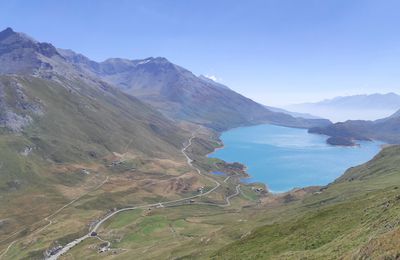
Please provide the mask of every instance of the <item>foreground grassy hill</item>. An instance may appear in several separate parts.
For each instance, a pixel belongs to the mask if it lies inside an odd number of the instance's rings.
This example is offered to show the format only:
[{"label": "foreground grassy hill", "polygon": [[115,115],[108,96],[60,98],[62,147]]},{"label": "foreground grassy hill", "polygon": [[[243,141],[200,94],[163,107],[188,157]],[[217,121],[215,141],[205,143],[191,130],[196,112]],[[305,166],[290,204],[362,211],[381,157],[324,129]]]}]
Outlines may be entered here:
[{"label": "foreground grassy hill", "polygon": [[212,256],[216,259],[354,259],[398,259],[400,255],[400,220],[400,146],[394,146],[385,149],[370,162],[348,170],[343,176],[320,192],[305,198],[302,202],[280,213],[281,218],[277,217],[269,224],[254,230],[247,236],[219,250]]}]

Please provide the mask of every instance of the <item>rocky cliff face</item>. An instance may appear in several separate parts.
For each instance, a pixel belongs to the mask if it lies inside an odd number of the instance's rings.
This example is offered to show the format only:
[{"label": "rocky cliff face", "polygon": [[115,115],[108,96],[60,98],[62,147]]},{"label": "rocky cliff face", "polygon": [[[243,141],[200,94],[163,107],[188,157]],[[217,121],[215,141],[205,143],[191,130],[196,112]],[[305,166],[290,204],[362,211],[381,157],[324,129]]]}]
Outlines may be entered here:
[{"label": "rocky cliff face", "polygon": [[57,60],[63,60],[63,58],[57,51],[55,47],[48,43],[40,43],[23,34],[14,32],[11,28],[8,28],[0,33],[0,64],[2,65],[0,68],[0,74],[21,73],[36,73],[34,72],[49,70],[53,69],[51,59]]},{"label": "rocky cliff face", "polygon": [[[9,78],[6,84],[4,81],[0,81],[0,127],[8,129],[14,132],[20,132],[25,127],[29,125],[32,121],[32,116],[39,116],[43,114],[42,107],[39,100],[30,100],[24,92],[23,88],[20,83]],[[5,84],[11,85],[11,88],[7,88]]]}]

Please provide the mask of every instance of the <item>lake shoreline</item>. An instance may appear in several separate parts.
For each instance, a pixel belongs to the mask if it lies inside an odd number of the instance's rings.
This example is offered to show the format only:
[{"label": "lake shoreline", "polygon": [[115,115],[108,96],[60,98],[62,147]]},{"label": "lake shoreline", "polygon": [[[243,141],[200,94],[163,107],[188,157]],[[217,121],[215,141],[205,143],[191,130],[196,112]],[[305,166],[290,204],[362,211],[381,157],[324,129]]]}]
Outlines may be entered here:
[{"label": "lake shoreline", "polygon": [[[252,126],[242,126],[220,133],[219,137],[221,146],[216,148],[205,156],[212,158],[217,158],[227,162],[238,162],[244,166],[247,176],[243,181],[245,183],[263,183],[271,193],[283,193],[298,189],[303,189],[312,186],[325,186],[332,182],[343,174],[348,168],[356,166],[366,162],[373,158],[382,148],[380,143],[372,140],[371,145],[361,141],[360,146],[352,147],[337,147],[326,144],[324,136],[307,133],[307,129],[302,129],[264,124]],[[323,159],[328,160],[328,165],[338,157],[349,158],[350,162],[341,167],[336,167],[336,173],[328,169],[329,176],[318,181],[314,181],[306,174],[319,167],[316,167],[307,169],[300,167],[299,172],[308,178],[302,180],[301,177],[293,176],[299,180],[291,186],[290,182],[291,176],[283,176],[281,182],[285,182],[290,183],[285,185],[276,185],[277,181],[283,170],[277,166],[285,164],[296,164],[296,158],[292,159],[287,155],[288,159],[283,160],[279,160],[267,166],[264,172],[273,171],[277,173],[270,178],[262,175],[259,168],[249,158],[248,152],[259,158],[253,161],[261,160],[270,161],[271,154],[258,154],[251,150],[240,151],[239,156],[226,156],[226,149],[237,149],[233,143],[229,144],[231,140],[226,138],[227,135],[232,135],[232,133],[247,132],[252,128],[261,129],[261,133],[270,131],[275,132],[265,140],[257,138],[253,133],[249,136],[241,137],[242,141],[241,145],[254,145],[258,148],[264,146],[268,147],[276,146],[277,151],[282,150],[279,142],[283,142],[284,149],[288,150],[292,149],[295,157],[304,151],[305,155],[314,149],[317,154],[317,158],[320,149],[322,154],[327,151],[336,151],[336,154],[331,155],[327,154]],[[307,160],[318,161],[311,155],[303,161],[297,160],[298,165],[303,166]],[[310,139],[311,146],[306,142],[302,143],[302,139]],[[318,171],[324,177],[324,171],[319,170],[315,172],[319,178]],[[281,140],[276,141],[279,137]],[[337,162],[344,161],[342,159]],[[274,135],[278,136],[275,139]],[[326,165],[320,164],[324,167]],[[273,168],[274,170],[268,169]]]}]

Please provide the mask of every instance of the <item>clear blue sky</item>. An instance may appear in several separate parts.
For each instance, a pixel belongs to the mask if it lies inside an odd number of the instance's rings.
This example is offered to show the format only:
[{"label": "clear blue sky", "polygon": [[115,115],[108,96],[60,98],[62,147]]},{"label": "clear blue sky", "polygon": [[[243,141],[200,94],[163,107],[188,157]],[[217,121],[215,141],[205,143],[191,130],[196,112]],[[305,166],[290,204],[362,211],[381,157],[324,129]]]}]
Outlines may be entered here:
[{"label": "clear blue sky", "polygon": [[163,56],[197,74],[214,75],[223,83],[235,90],[265,104],[278,105],[316,100],[331,96],[361,93],[400,91],[400,1],[370,0],[278,0],[273,1],[229,0],[159,0],[126,1],[120,0],[99,1],[71,0],[45,1],[12,0],[0,2],[0,28],[11,27],[18,31],[27,33],[38,40],[50,42],[58,47],[72,49],[98,61],[111,57],[121,57],[133,59],[154,56]]}]

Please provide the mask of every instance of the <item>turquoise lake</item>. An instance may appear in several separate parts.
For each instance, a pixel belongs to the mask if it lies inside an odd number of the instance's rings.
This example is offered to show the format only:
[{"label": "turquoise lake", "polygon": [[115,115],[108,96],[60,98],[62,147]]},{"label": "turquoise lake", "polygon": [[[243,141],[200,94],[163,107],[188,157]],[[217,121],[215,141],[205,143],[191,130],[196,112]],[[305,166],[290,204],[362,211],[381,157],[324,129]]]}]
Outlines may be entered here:
[{"label": "turquoise lake", "polygon": [[343,174],[346,169],[363,163],[371,159],[380,151],[382,143],[378,142],[359,142],[360,146],[352,147],[347,147],[331,146],[326,143],[326,136],[312,134],[308,134],[307,130],[269,125],[256,125],[258,126],[245,127],[233,129],[223,133],[221,137],[224,144],[224,148],[218,150],[211,154],[210,157],[219,158],[229,162],[239,162],[245,164],[251,177],[244,180],[247,182],[260,182],[265,183],[270,191],[275,192],[282,192],[295,188],[316,185],[325,185],[333,181],[338,177]]}]

